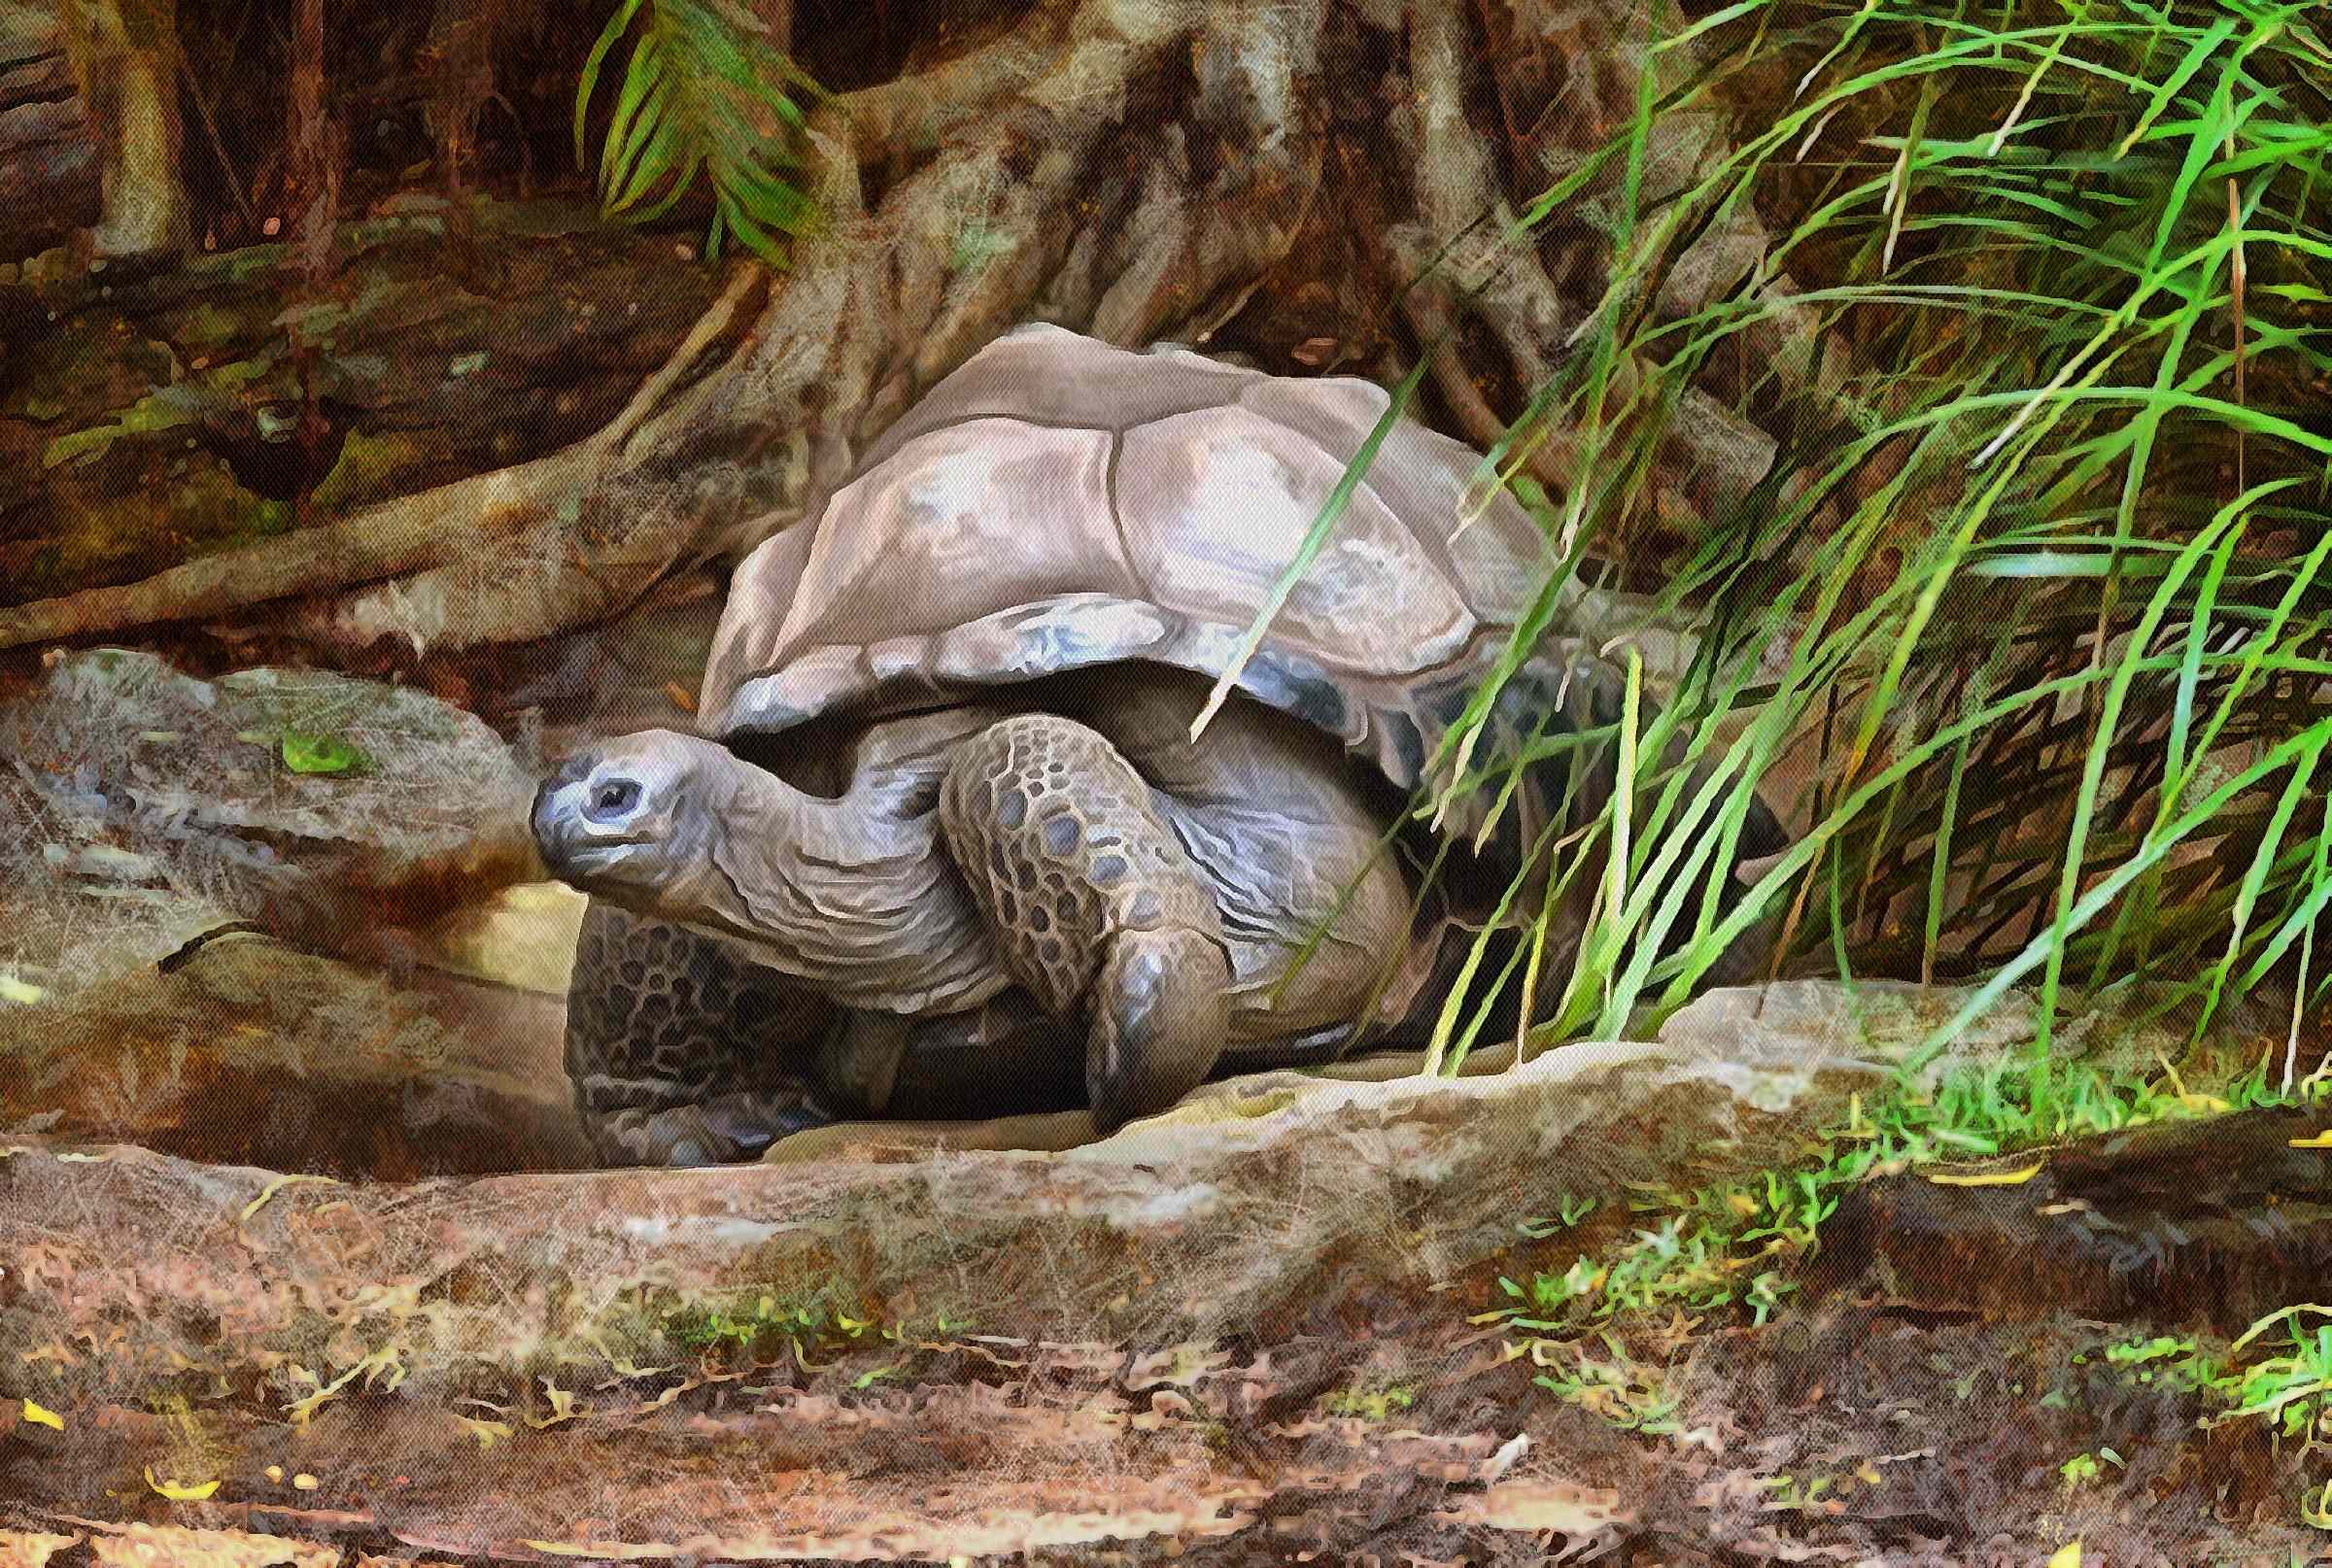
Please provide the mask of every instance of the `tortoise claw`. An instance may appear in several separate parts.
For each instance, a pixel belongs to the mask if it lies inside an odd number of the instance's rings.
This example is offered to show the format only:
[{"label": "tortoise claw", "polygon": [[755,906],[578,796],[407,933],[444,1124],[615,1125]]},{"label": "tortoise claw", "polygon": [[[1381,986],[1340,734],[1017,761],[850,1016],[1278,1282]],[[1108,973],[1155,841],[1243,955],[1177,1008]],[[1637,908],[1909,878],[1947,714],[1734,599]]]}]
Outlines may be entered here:
[{"label": "tortoise claw", "polygon": [[698,1105],[686,1105],[649,1113],[629,1110],[607,1118],[601,1128],[602,1152],[616,1164],[692,1168],[737,1163],[757,1158],[781,1138],[834,1120],[798,1089],[726,1092]]},{"label": "tortoise claw", "polygon": [[721,1096],[699,1108],[706,1129],[736,1151],[732,1158],[756,1158],[779,1139],[833,1120],[805,1100],[765,1093],[743,1093]]},{"label": "tortoise claw", "polygon": [[1105,1137],[1132,1119],[1165,1110],[1206,1079],[1223,1049],[1229,1018],[1230,965],[1220,943],[1210,935],[1183,928],[1162,931],[1121,933],[1113,942],[1096,988],[1086,1060],[1087,1093],[1097,1128]]}]

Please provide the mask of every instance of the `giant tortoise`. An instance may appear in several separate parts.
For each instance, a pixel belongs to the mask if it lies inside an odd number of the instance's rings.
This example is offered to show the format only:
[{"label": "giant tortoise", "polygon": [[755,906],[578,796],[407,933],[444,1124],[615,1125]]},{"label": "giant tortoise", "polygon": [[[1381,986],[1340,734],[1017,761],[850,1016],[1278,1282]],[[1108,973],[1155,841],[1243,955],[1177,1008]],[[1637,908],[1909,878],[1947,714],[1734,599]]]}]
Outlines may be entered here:
[{"label": "giant tortoise", "polygon": [[[570,994],[566,1058],[586,1125],[610,1163],[696,1163],[750,1156],[783,1134],[842,1115],[972,1115],[1087,1103],[1101,1130],[1162,1108],[1219,1071],[1321,1060],[1431,1012],[1460,954],[1547,829],[1595,812],[1616,785],[1610,746],[1550,750],[1492,822],[1485,790],[1440,826],[1456,842],[1428,886],[1415,821],[1378,848],[1549,571],[1540,529],[1509,496],[1459,527],[1473,451],[1402,420],[1237,679],[1238,693],[1193,742],[1191,722],[1351,460],[1389,406],[1384,390],[1358,378],[1279,378],[1170,347],[1135,353],[1037,324],[1007,333],[929,391],[810,517],[763,543],[737,570],[703,685],[699,735],[649,730],[568,756],[537,793],[533,833],[554,873],[592,895]],[[1546,734],[1614,727],[1625,685],[1585,625],[1559,625],[1510,682],[1472,749],[1478,767]],[[1760,803],[1739,835],[1744,859],[1781,848],[1778,826]]]}]

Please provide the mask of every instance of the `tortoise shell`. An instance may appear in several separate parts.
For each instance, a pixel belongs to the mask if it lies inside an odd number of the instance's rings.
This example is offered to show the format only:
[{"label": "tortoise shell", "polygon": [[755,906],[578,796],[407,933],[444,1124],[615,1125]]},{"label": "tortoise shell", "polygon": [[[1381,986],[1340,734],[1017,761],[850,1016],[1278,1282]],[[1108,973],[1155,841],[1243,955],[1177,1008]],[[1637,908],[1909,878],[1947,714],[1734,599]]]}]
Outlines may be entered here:
[{"label": "tortoise shell", "polygon": [[[1046,324],[1006,333],[938,384],[870,450],[855,475],[802,523],[765,541],[737,570],[703,687],[700,723],[717,739],[774,734],[824,714],[882,712],[1089,665],[1138,660],[1217,677],[1390,398],[1361,378],[1286,378],[1216,362],[1180,347],[1125,351]],[[1465,445],[1405,419],[1395,424],[1326,542],[1289,596],[1237,682],[1250,695],[1339,737],[1402,789],[1416,786],[1427,758],[1542,585],[1553,556],[1531,517],[1502,490],[1472,525],[1460,528],[1461,497],[1481,459]],[[1541,686],[1546,665],[1607,668],[1577,636],[1549,636],[1524,684]]]}]

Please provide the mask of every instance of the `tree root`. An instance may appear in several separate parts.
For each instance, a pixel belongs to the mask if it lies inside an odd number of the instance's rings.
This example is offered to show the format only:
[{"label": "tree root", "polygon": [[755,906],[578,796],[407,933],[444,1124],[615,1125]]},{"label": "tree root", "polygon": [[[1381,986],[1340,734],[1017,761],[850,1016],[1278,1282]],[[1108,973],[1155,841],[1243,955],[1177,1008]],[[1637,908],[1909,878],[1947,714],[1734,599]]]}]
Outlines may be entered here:
[{"label": "tree root", "polygon": [[[1488,142],[1473,131],[1464,108],[1465,32],[1456,13],[1413,18],[1411,41],[1412,104],[1394,122],[1415,166],[1417,221],[1392,226],[1384,240],[1395,271],[1417,278],[1441,257],[1439,276],[1410,290],[1403,309],[1432,357],[1433,382],[1472,442],[1486,447],[1507,434],[1510,420],[1484,391],[1482,365],[1465,354],[1454,325],[1470,321],[1496,345],[1515,396],[1552,382],[1573,344],[1582,313],[1567,305],[1557,280],[1576,276],[1602,282],[1614,263],[1602,234],[1580,226],[1553,243],[1514,232],[1515,212],[1503,193]],[[1698,388],[1689,388],[1663,437],[1654,508],[1677,517],[1698,516],[1743,499],[1771,465],[1775,442]],[[1701,239],[1664,282],[1660,304],[1668,315],[1687,314],[1740,278],[1763,253],[1763,234],[1749,215]],[[1588,92],[1562,104],[1578,146],[1592,146],[1613,133],[1632,108],[1632,85],[1626,91]],[[1569,493],[1584,457],[1577,437],[1560,428],[1548,430],[1529,453],[1528,472],[1560,493]],[[1597,61],[1607,68],[1623,39],[1573,33],[1574,66],[1566,86],[1591,84]],[[1612,405],[1625,407],[1641,385],[1642,367],[1626,358],[1615,368]],[[1694,148],[1656,147],[1671,180],[1681,182]],[[1579,21],[1574,15],[1536,18],[1546,33]],[[1663,123],[1655,142],[1690,136]],[[1500,85],[1502,103],[1525,95]],[[1520,72],[1530,62],[1510,59],[1499,63]],[[1463,235],[1444,257],[1451,234]]]},{"label": "tree root", "polygon": [[189,562],[139,581],[0,609],[0,648],[106,632],[145,625],[219,616],[265,602],[429,569],[507,538],[565,497],[586,495],[622,442],[641,426],[719,336],[732,332],[743,303],[759,286],[760,268],[740,266],[727,290],[615,420],[585,440],[536,459],[368,507],[334,523]]},{"label": "tree root", "polygon": [[[831,1159],[849,1148],[863,1156],[868,1146],[924,1151],[1009,1150],[1059,1153],[1097,1142],[1101,1136],[1088,1109],[1021,1113],[973,1121],[842,1121],[793,1134],[777,1142],[764,1157],[764,1163],[791,1165]],[[1184,1106],[1258,1092],[1283,1084],[1300,1088],[1313,1080],[1379,1084],[1422,1075],[1426,1061],[1423,1051],[1387,1051],[1367,1053],[1314,1069],[1281,1070],[1227,1078],[1200,1087],[1183,1102]],[[1467,1055],[1457,1075],[1471,1077],[1504,1072],[1514,1065],[1516,1052],[1512,1041]]]},{"label": "tree root", "polygon": [[[1385,0],[1354,10],[1318,0],[1048,0],[1012,30],[931,70],[828,101],[810,119],[831,231],[772,284],[747,264],[678,350],[610,425],[568,448],[132,583],[0,610],[0,648],[246,612],[272,600],[299,600],[286,624],[330,655],[389,639],[423,651],[538,637],[619,612],[669,573],[737,557],[804,514],[920,394],[1004,328],[1037,316],[1128,346],[1201,338],[1238,315],[1296,244],[1320,198],[1336,103],[1373,92],[1389,104],[1401,156],[1338,160],[1369,187],[1331,198],[1366,267],[1405,282],[1440,266],[1406,296],[1407,320],[1424,345],[1462,325],[1435,354],[1434,381],[1468,437],[1485,445],[1560,366],[1583,309],[1570,283],[1608,272],[1607,243],[1585,228],[1561,243],[1510,239],[1514,191],[1535,192],[1541,168],[1503,170],[1492,137],[1471,122],[1478,22],[1469,0]],[[1636,63],[1608,18],[1516,0],[1513,34],[1528,43],[1491,62],[1508,141],[1544,99],[1518,152],[1602,134],[1632,107]],[[1678,417],[1661,466],[1692,477],[1690,500],[1720,503],[1745,494],[1770,460],[1771,444],[1704,398]],[[1336,57],[1393,61],[1385,81],[1321,82],[1323,41],[1359,27],[1392,42]],[[1724,232],[1725,262],[1694,269],[1693,288],[1717,288],[1746,243],[1737,224]],[[1561,486],[1577,454],[1558,438],[1535,454],[1540,477]]]},{"label": "tree root", "polygon": [[[911,221],[950,205],[942,187],[956,169],[999,163],[1008,132],[997,93],[1034,96],[1047,78],[1092,67],[1096,49],[1155,50],[1173,16],[1163,8],[1063,0],[1047,8],[1070,58],[1025,82],[1046,55],[1021,33],[936,72],[831,101],[812,122],[847,167],[829,187],[854,187],[855,167],[897,151],[891,141],[861,140],[859,123],[904,136],[901,103],[923,105],[929,125],[986,124],[975,146],[903,184],[872,219],[845,212],[836,243],[806,248],[799,269],[774,290],[734,354],[707,373],[700,368],[713,345],[735,335],[761,270],[750,264],[619,418],[585,440],[538,459],[366,508],[337,522],[186,563],[140,581],[0,609],[0,648],[232,614],[265,602],[380,584],[338,602],[311,603],[299,626],[321,643],[364,645],[393,634],[420,649],[522,639],[589,621],[630,602],[661,577],[774,528],[784,516],[737,535],[749,513],[800,504],[811,484],[846,468],[849,441],[818,443],[826,409],[855,413],[874,378],[872,367],[900,342],[920,346],[926,385],[1010,321],[1002,295],[1031,290],[1020,281],[964,289],[950,305],[892,316],[854,276],[870,255],[920,251]],[[997,180],[990,200],[1011,212],[964,213],[1025,240],[1044,220],[1039,198],[1065,184],[1066,170],[1030,189]],[[783,422],[812,431],[806,456],[773,477],[740,471]],[[1150,22],[1148,36],[1127,36],[1109,25],[1119,11]]]}]

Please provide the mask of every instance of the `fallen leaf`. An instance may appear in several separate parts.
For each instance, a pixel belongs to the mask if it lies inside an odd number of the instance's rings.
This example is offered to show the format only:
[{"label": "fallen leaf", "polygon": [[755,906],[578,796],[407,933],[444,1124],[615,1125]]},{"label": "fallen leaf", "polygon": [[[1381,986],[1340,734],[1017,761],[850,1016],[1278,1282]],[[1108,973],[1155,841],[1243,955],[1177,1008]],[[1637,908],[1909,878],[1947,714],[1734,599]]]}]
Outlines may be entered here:
[{"label": "fallen leaf", "polygon": [[59,1431],[64,1430],[64,1421],[59,1415],[39,1405],[28,1397],[22,1401],[22,1418],[29,1423],[44,1425]]},{"label": "fallen leaf", "polygon": [[572,1392],[559,1387],[548,1377],[540,1379],[553,1411],[552,1415],[546,1417],[526,1416],[527,1424],[532,1429],[543,1430],[562,1422],[579,1418],[582,1413],[575,1408],[575,1400]]},{"label": "fallen leaf", "polygon": [[366,762],[365,754],[351,743],[333,735],[288,730],[282,733],[280,748],[285,766],[293,772],[304,774],[339,774],[358,768]]},{"label": "fallen leaf", "polygon": [[509,1440],[513,1435],[513,1428],[504,1421],[474,1418],[457,1414],[454,1417],[463,1422],[477,1439],[482,1449],[490,1449],[497,1439]]},{"label": "fallen leaf", "polygon": [[260,1192],[242,1209],[237,1223],[248,1222],[257,1211],[287,1186],[297,1183],[326,1183],[337,1184],[335,1178],[316,1174],[292,1174],[277,1176],[266,1184]]},{"label": "fallen leaf", "polygon": [[2312,1137],[2303,1139],[2294,1139],[2287,1141],[2289,1145],[2296,1148],[2310,1148],[2332,1149],[2332,1129],[2327,1129]]},{"label": "fallen leaf", "polygon": [[2004,1186],[2024,1184],[2044,1170],[2044,1162],[2037,1162],[2029,1166],[2007,1171],[1962,1174],[1931,1174],[1928,1178],[1933,1184],[1969,1187]]},{"label": "fallen leaf", "polygon": [[2081,1568],[2082,1556],[2080,1541],[2076,1539],[2058,1550],[2049,1559],[2047,1568]]},{"label": "fallen leaf", "polygon": [[12,974],[0,974],[0,1002],[28,1006],[39,1003],[46,994],[43,988],[17,978]]},{"label": "fallen leaf", "polygon": [[165,1498],[176,1501],[195,1501],[208,1499],[217,1491],[221,1483],[218,1480],[197,1483],[156,1480],[150,1466],[144,1469],[145,1478],[153,1490]]},{"label": "fallen leaf", "polygon": [[295,1426],[303,1426],[325,1403],[339,1396],[340,1392],[360,1376],[369,1389],[385,1381],[392,1391],[402,1381],[405,1375],[399,1346],[393,1343],[369,1353],[326,1385],[314,1374],[295,1364],[290,1369],[295,1380],[309,1383],[313,1391],[284,1408]]}]

